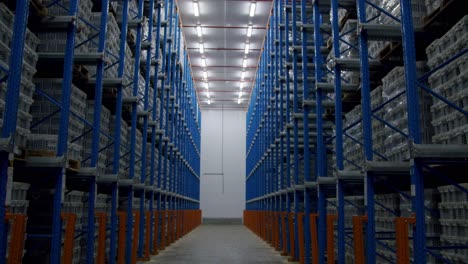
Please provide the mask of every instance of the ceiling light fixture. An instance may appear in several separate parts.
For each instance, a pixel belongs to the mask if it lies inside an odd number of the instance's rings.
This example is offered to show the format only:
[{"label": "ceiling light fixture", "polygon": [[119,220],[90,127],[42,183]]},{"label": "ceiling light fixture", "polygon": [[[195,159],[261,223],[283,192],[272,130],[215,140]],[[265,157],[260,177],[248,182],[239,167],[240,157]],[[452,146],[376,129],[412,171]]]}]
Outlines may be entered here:
[{"label": "ceiling light fixture", "polygon": [[244,82],[241,82],[240,85],[240,89],[241,91],[244,87]]},{"label": "ceiling light fixture", "polygon": [[252,17],[255,15],[256,5],[255,1],[254,3],[253,1],[250,6],[250,9],[249,16]]},{"label": "ceiling light fixture", "polygon": [[197,33],[198,37],[202,37],[202,29],[200,25],[197,25],[196,28]]},{"label": "ceiling light fixture", "polygon": [[193,5],[194,11],[194,15],[195,17],[199,17],[200,13],[199,12],[199,7],[198,2],[194,2]]},{"label": "ceiling light fixture", "polygon": [[245,54],[248,54],[249,53],[250,45],[249,43],[246,43],[245,48]]},{"label": "ceiling light fixture", "polygon": [[202,67],[206,67],[205,68],[207,67],[206,64],[207,66],[205,58],[202,58]]},{"label": "ceiling light fixture", "polygon": [[251,37],[253,28],[251,24],[249,27],[248,25],[247,33],[247,37]]},{"label": "ceiling light fixture", "polygon": [[204,47],[203,43],[199,43],[199,50],[200,54],[204,54]]},{"label": "ceiling light fixture", "polygon": [[210,105],[211,104],[211,100],[209,99],[208,98],[207,104]]},{"label": "ceiling light fixture", "polygon": [[242,89],[239,93],[239,97],[240,99],[243,95]]},{"label": "ceiling light fixture", "polygon": [[246,68],[247,66],[247,59],[244,58],[243,63],[243,68]]},{"label": "ceiling light fixture", "polygon": [[210,98],[210,91],[207,91],[207,98]]},{"label": "ceiling light fixture", "polygon": [[237,102],[239,104],[241,104],[241,99],[239,98]]},{"label": "ceiling light fixture", "polygon": [[205,70],[203,73],[203,78],[206,79],[207,79],[208,75],[207,77],[207,73]]},{"label": "ceiling light fixture", "polygon": [[241,74],[241,79],[244,80],[245,76],[245,72],[244,70]]},{"label": "ceiling light fixture", "polygon": [[207,82],[205,82],[205,89],[209,89],[209,83]]}]

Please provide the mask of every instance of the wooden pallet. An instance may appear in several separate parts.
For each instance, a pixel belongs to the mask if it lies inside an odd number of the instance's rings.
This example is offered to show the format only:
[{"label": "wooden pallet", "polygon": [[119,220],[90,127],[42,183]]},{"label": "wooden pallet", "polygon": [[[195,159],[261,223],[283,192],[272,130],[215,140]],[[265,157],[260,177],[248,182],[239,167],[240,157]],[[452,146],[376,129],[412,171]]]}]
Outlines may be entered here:
[{"label": "wooden pallet", "polygon": [[[26,157],[55,157],[57,152],[53,151],[31,150],[27,150],[26,153]],[[69,159],[67,161],[67,169],[70,169],[78,171],[81,167],[81,162],[77,160]]]},{"label": "wooden pallet", "polygon": [[396,50],[401,48],[402,46],[401,42],[391,42],[384,48],[379,52],[379,60],[384,60],[389,58]]},{"label": "wooden pallet", "polygon": [[455,2],[458,0],[443,0],[440,6],[436,9],[430,14],[422,19],[424,24],[425,25],[430,22],[433,18],[437,16],[448,6],[453,2]]}]

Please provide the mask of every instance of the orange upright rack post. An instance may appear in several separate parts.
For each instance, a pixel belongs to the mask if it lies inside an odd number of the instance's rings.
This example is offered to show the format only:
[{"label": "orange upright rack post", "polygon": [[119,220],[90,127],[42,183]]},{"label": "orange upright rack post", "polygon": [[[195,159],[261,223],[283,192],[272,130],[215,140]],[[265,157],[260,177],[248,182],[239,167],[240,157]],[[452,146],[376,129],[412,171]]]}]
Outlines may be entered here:
[{"label": "orange upright rack post", "polygon": [[135,211],[133,212],[134,216],[134,220],[133,235],[132,254],[132,264],[136,264],[137,262],[137,253],[139,237],[139,232],[140,226],[139,228],[140,217],[140,213],[139,211]]},{"label": "orange upright rack post", "polygon": [[118,237],[119,235],[118,242],[118,264],[125,264],[125,249],[126,231],[127,213],[125,212],[118,212],[119,222],[119,232]]},{"label": "orange upright rack post", "polygon": [[159,213],[156,209],[156,211],[154,211],[154,218],[153,235],[153,246],[151,254],[153,255],[157,255],[158,254],[158,250],[159,240],[158,242],[159,234]]},{"label": "orange upright rack post", "polygon": [[365,259],[364,242],[363,227],[363,223],[367,221],[367,216],[353,216],[352,220],[353,222],[353,228],[354,246],[354,250],[355,264],[365,264]]},{"label": "orange upright rack post", "polygon": [[151,233],[150,235],[151,217],[151,212],[149,211],[145,211],[145,240],[143,256],[142,257],[138,257],[138,261],[149,261],[150,259],[150,239]]},{"label": "orange upright rack post", "polygon": [[335,228],[334,229],[334,224],[338,216],[333,214],[334,215],[327,215],[327,263],[330,264],[334,264],[335,262],[335,236],[334,232]]},{"label": "orange upright rack post", "polygon": [[180,210],[179,216],[180,214],[179,232],[178,239],[182,238],[184,236],[183,232],[184,230],[185,216],[184,214],[185,210],[181,211]]},{"label": "orange upright rack post", "polygon": [[170,238],[170,244],[172,244],[175,240],[175,235],[176,219],[176,212],[175,210],[171,210],[170,215],[171,215],[171,219]]},{"label": "orange upright rack post", "polygon": [[172,220],[172,210],[167,210],[167,214],[166,233],[166,237],[165,244],[166,242],[166,247],[170,246],[171,244]]},{"label": "orange upright rack post", "polygon": [[397,264],[405,264],[410,263],[409,240],[409,225],[413,225],[417,222],[415,217],[404,218],[406,217],[400,217],[395,219],[396,231],[396,246]]},{"label": "orange upright rack post", "polygon": [[297,214],[298,220],[297,219],[298,225],[298,238],[299,256],[299,261],[301,264],[305,264],[305,254],[304,227],[304,212],[303,214],[302,212]]},{"label": "orange upright rack post", "polygon": [[278,212],[274,212],[273,214],[274,218],[273,232],[274,236],[273,242],[273,246],[275,250],[279,250],[279,226],[278,222],[279,222]]},{"label": "orange upright rack post", "polygon": [[281,214],[280,212],[281,218],[281,223],[282,229],[281,227],[282,233],[282,251],[281,255],[286,256],[287,254],[287,234],[286,230],[287,224],[287,217],[288,213],[286,212],[282,212]]},{"label": "orange upright rack post", "polygon": [[313,264],[317,264],[319,259],[318,254],[319,254],[318,247],[318,237],[317,222],[318,214],[314,213],[310,214],[310,221],[311,241],[311,247],[312,253],[311,257],[312,261]]},{"label": "orange upright rack post", "polygon": [[[63,249],[62,262],[65,264],[72,264],[73,258],[74,234],[75,236],[75,226],[77,217],[76,214],[70,213],[61,213],[61,216],[62,220],[66,221],[65,229],[64,244]],[[21,263],[21,261],[19,262],[10,262],[9,260],[9,263]],[[23,239],[24,237],[24,233],[22,237],[17,237]]]},{"label": "orange upright rack post", "polygon": [[180,211],[177,210],[176,213],[176,224],[175,237],[174,241],[177,241],[179,239],[180,231],[181,227],[180,229],[181,219],[181,215]]},{"label": "orange upright rack post", "polygon": [[297,260],[296,252],[295,248],[295,244],[294,225],[294,213],[289,213],[289,224],[290,242],[290,250],[289,255],[291,256],[290,260],[294,261]]},{"label": "orange upright rack post", "polygon": [[170,239],[169,244],[172,244],[175,240],[175,222],[176,211],[175,210],[171,210],[170,213],[170,225],[171,223],[170,230],[170,234],[169,232]]},{"label": "orange upright rack post", "polygon": [[161,236],[159,248],[160,250],[164,250],[166,246],[166,210],[162,210],[161,213]]},{"label": "orange upright rack post", "polygon": [[22,261],[24,246],[26,223],[26,215],[22,214],[14,214],[6,213],[5,218],[5,222],[11,223],[11,236],[10,240],[9,251],[8,264],[22,263]]},{"label": "orange upright rack post", "polygon": [[105,263],[106,237],[106,213],[101,212],[97,212],[99,213],[96,213],[96,217],[98,224],[98,241],[97,264],[103,264]]}]

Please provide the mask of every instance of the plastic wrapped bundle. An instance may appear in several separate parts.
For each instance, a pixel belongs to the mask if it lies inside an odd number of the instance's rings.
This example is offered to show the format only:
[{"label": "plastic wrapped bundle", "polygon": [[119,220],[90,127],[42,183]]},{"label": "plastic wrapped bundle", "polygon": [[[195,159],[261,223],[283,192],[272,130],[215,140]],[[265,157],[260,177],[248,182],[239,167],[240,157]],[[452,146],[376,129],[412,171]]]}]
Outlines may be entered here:
[{"label": "plastic wrapped bundle", "polygon": [[[408,113],[406,98],[403,94],[385,106],[384,111],[384,119],[392,125],[404,133],[408,134],[408,120],[407,111]],[[390,127],[386,126],[384,131],[387,135],[387,139],[385,139],[385,144],[386,156],[392,161],[399,161],[409,159],[408,139]],[[404,67],[397,67],[382,79],[383,85],[383,97],[387,100],[393,98],[398,94],[406,89],[406,85],[404,71]],[[425,128],[421,133],[421,137],[424,143],[430,143],[433,132],[431,122],[430,107],[432,103],[432,97],[423,91],[419,91],[420,125]],[[419,62],[417,64],[418,75],[421,75],[425,70],[425,63]]]},{"label": "plastic wrapped bundle", "polygon": [[[464,54],[441,69],[437,71],[429,77],[429,84],[430,88],[466,111],[468,110],[468,94],[466,73],[468,72],[468,55]],[[436,100],[431,107],[432,118],[433,118],[432,124],[435,129],[435,134],[432,142],[442,144],[468,144],[468,117],[441,101]],[[434,68],[465,49],[468,44],[468,16],[465,16],[458,22],[445,34],[441,38],[436,40],[427,47],[426,51],[428,58],[428,64],[430,68]]]},{"label": "plastic wrapped bundle", "polygon": [[[109,78],[116,78],[118,73],[118,61],[120,37],[120,29],[113,15],[109,14],[107,17],[106,46],[105,48],[106,58],[104,69],[104,77]],[[89,42],[88,49],[90,53],[98,52],[99,38],[99,31],[92,28],[88,37],[93,37]],[[101,24],[101,13],[96,12],[92,12],[90,18],[91,22],[95,27],[99,29]],[[96,66],[87,66],[89,73],[90,77],[96,76]]]},{"label": "plastic wrapped bundle", "polygon": [[[90,33],[90,27],[85,23],[90,21],[90,16],[93,3],[89,0],[84,0],[82,1],[78,1],[78,10],[77,14],[80,19],[76,20],[77,30],[75,36],[75,53],[84,53],[88,52],[88,45],[79,45],[87,40]],[[43,52],[64,52],[66,48],[67,33],[65,32],[41,32],[37,34],[41,42],[38,47],[38,51]],[[48,16],[68,16],[68,9],[70,5],[70,1],[59,0],[58,2],[48,7]],[[55,1],[48,0],[44,1],[45,7]]]},{"label": "plastic wrapped bundle", "polygon": [[[423,22],[423,18],[426,16],[427,12],[425,0],[411,0],[411,2],[413,21],[414,26],[422,26]],[[400,0],[371,0],[370,2],[382,8],[393,16],[401,20],[401,15]],[[400,23],[392,18],[381,12],[369,5],[367,5],[366,10],[366,14],[368,18],[378,17],[371,23],[384,24],[395,24]]]},{"label": "plastic wrapped bundle", "polygon": [[442,0],[425,0],[425,4],[427,9],[427,15],[430,15],[439,8],[442,2]]}]

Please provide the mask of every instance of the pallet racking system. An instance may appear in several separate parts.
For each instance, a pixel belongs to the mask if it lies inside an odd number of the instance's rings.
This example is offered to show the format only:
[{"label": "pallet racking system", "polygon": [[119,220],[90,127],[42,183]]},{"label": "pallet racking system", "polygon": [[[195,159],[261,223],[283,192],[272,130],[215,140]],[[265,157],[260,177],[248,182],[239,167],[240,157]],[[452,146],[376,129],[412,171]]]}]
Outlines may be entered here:
[{"label": "pallet racking system", "polygon": [[[462,25],[466,26],[466,10],[462,10],[462,1],[358,0],[327,0],[303,1],[275,0],[273,6],[266,39],[247,116],[247,163],[245,224],[282,253],[303,263],[461,263],[467,242],[453,231],[464,232],[467,227],[460,215],[452,214],[455,200],[466,206],[466,178],[455,172],[467,166],[466,160],[468,151],[465,131],[467,111],[462,101],[466,99],[463,86],[458,80],[464,69],[460,64],[466,63],[466,42],[461,41],[467,34]],[[456,116],[455,125],[446,120],[450,115]]]},{"label": "pallet racking system", "polygon": [[[63,49],[59,52],[39,51],[36,78],[60,78],[60,99],[56,99],[43,88],[50,84],[37,85],[35,93],[51,103],[57,110],[31,126],[31,129],[55,115],[59,115],[54,155],[33,156],[24,145],[18,148],[17,118],[24,71],[25,43],[28,43],[28,21],[30,0],[16,1],[9,64],[2,64],[2,82],[7,82],[1,143],[0,218],[21,220],[27,214],[23,229],[0,222],[0,258],[7,259],[6,251],[15,253],[14,257],[8,256],[9,263],[34,258],[35,263],[47,262],[54,263],[106,263],[136,263],[165,248],[200,224],[201,216],[199,209],[200,135],[201,118],[183,37],[175,0],[156,1],[128,0],[116,2],[109,1],[44,1],[45,7],[51,14],[34,22],[29,17],[29,28],[36,33],[61,33],[66,36]],[[36,189],[53,189],[52,195],[46,202],[51,211],[45,221],[40,222],[40,214],[36,215],[38,208],[31,208],[22,214],[6,214],[7,191],[11,186],[11,181],[28,183]],[[86,117],[72,109],[77,99],[72,96],[75,86],[94,101],[87,111],[93,113]],[[90,142],[82,161],[70,166],[70,144],[82,142]],[[77,213],[63,212],[65,204],[77,190],[79,205],[87,210]],[[82,259],[73,254],[74,240],[85,236],[83,247],[86,251]],[[7,234],[14,231],[27,236],[25,244],[7,240]],[[72,117],[85,124],[86,132],[76,135],[70,121]],[[77,35],[88,31],[93,32],[83,40]],[[83,70],[88,70],[92,78],[83,78]],[[97,208],[103,196],[106,208]],[[129,127],[129,144],[124,144],[127,140],[125,128]],[[114,117],[112,125],[106,113],[110,112]],[[4,4],[2,12],[10,12]],[[88,217],[81,223],[80,215]],[[88,2],[90,10],[84,10]],[[107,129],[106,124],[114,129]]]}]

